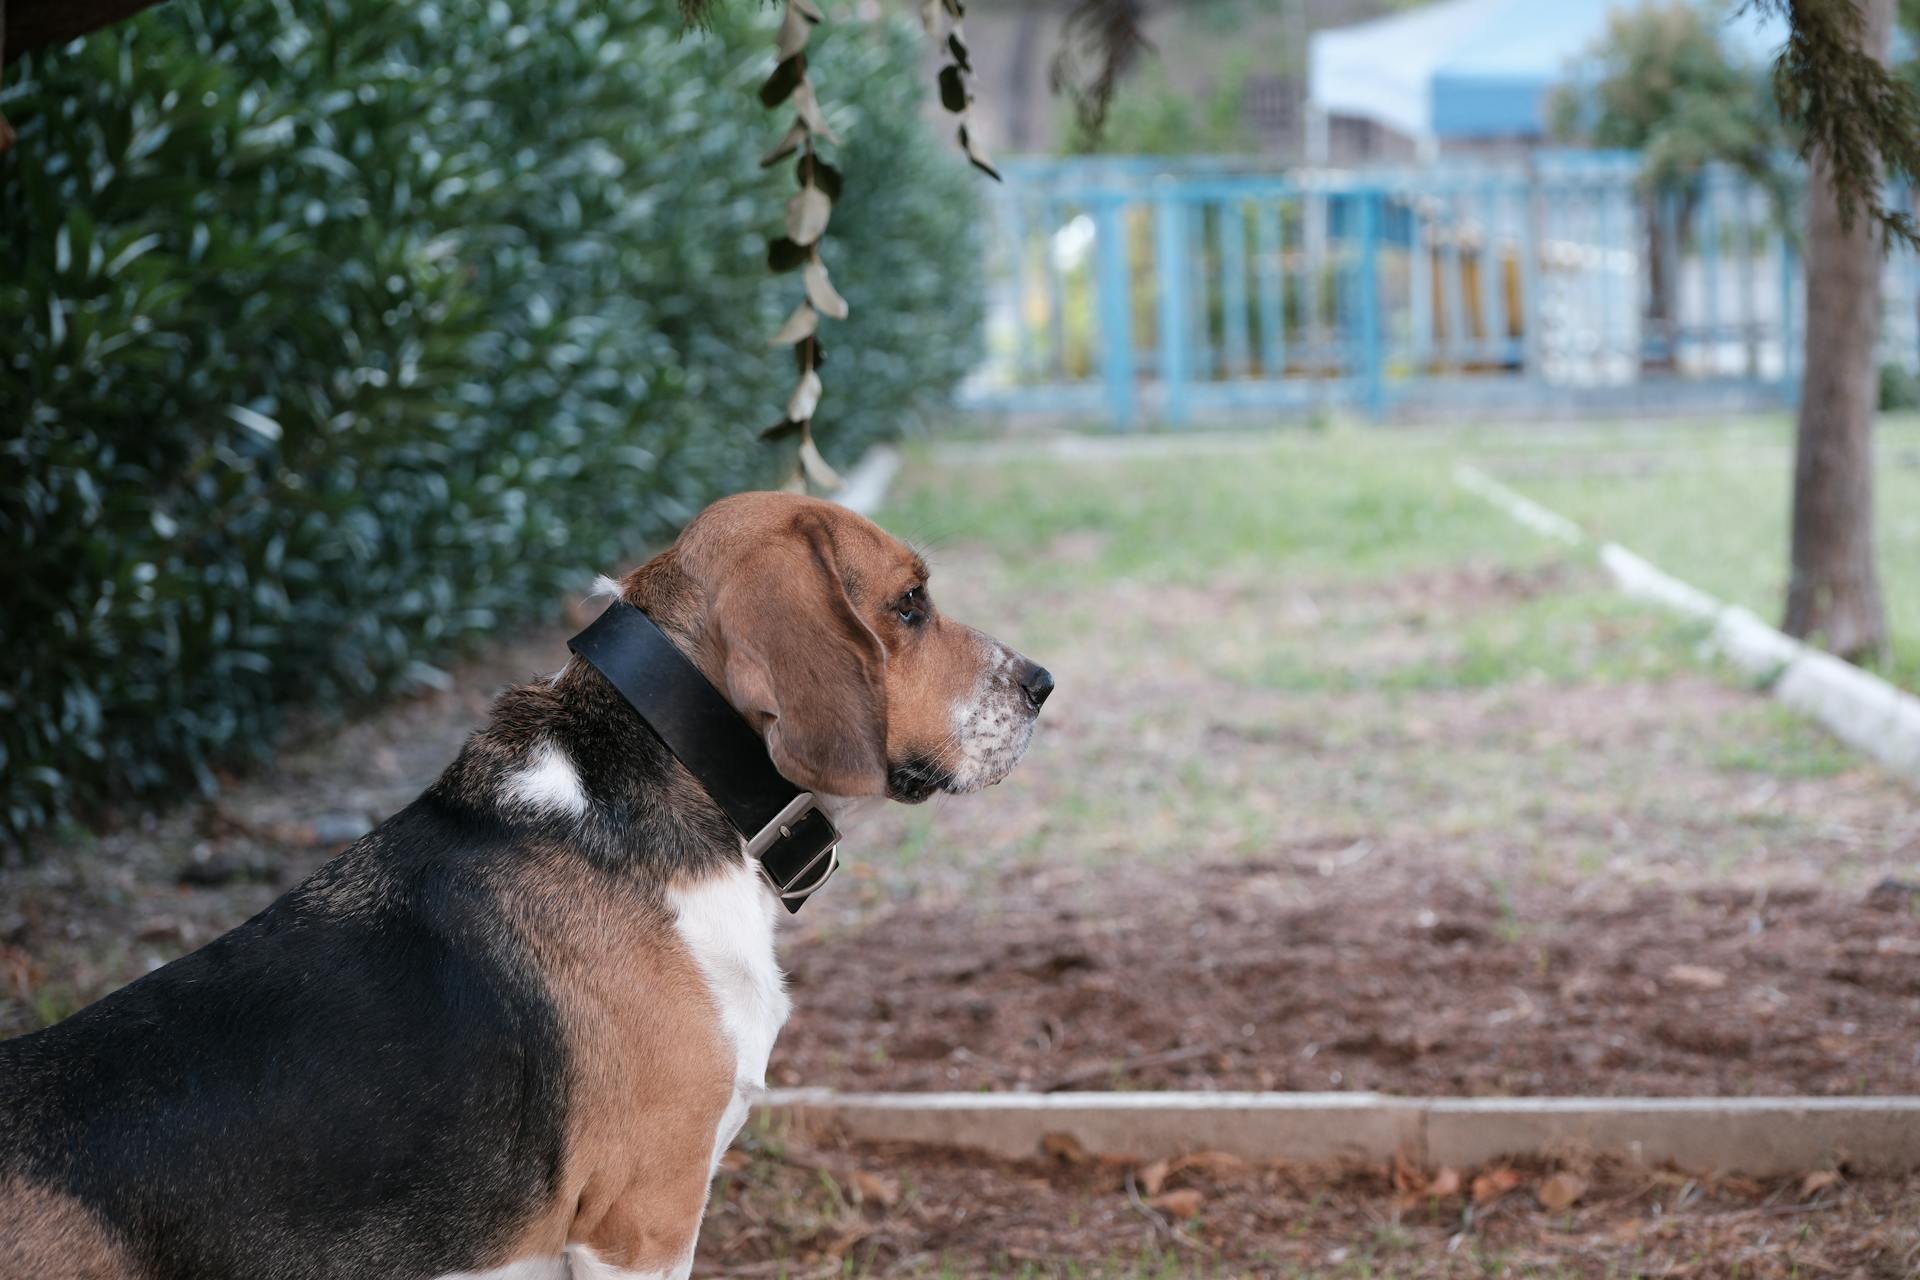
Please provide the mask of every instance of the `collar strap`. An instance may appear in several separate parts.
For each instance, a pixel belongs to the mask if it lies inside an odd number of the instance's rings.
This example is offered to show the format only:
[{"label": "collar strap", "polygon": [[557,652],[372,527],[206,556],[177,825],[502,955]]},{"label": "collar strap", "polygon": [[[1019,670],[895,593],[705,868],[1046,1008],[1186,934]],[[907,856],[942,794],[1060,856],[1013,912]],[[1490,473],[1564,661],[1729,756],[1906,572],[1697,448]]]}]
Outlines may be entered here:
[{"label": "collar strap", "polygon": [[761,738],[643,611],[616,599],[597,620],[568,642],[571,650],[603,674],[719,806],[745,842],[745,848],[792,914],[837,870],[838,832],[809,792],[795,786],[777,771]]}]

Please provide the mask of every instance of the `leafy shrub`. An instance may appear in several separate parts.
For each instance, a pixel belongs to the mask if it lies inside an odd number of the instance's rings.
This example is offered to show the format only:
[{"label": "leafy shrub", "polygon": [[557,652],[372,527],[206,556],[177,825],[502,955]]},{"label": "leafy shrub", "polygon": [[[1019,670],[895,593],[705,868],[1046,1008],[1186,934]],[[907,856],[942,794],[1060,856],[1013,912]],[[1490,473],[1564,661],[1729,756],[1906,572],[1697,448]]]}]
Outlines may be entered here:
[{"label": "leafy shrub", "polygon": [[[0,599],[9,663],[0,680],[0,826],[15,833],[126,796],[154,793],[270,747],[281,709],[303,699],[337,705],[431,675],[428,663],[636,555],[720,492],[774,479],[780,452],[755,437],[777,418],[792,372],[764,339],[799,294],[797,279],[767,276],[763,251],[793,177],[754,162],[787,121],[761,110],[751,91],[771,63],[770,14],[734,5],[709,33],[682,33],[673,0],[563,0],[510,7],[493,0],[324,0],[298,7],[264,0],[175,0],[129,23],[10,69],[5,108],[21,134],[0,175],[0,454],[12,478],[0,495],[0,532],[9,550]],[[973,180],[920,126],[919,37],[898,25],[824,26],[811,60],[839,132],[847,186],[824,251],[854,317],[829,329],[822,442],[843,461],[940,404],[969,363],[980,302],[971,240]]]}]

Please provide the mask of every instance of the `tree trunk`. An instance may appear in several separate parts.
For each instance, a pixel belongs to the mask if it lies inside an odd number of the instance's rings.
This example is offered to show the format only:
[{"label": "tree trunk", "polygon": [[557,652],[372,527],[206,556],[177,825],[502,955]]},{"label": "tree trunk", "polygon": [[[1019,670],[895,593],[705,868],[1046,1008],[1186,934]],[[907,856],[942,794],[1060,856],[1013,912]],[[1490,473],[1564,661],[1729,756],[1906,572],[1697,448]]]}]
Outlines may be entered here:
[{"label": "tree trunk", "polygon": [[[1880,283],[1882,260],[1880,235],[1863,210],[1857,209],[1851,228],[1843,228],[1825,155],[1815,152],[1809,177],[1806,282],[1805,362],[1798,419],[1793,502],[1791,564],[1784,629],[1792,635],[1816,640],[1841,657],[1858,660],[1885,650],[1886,629],[1875,561],[1872,496],[1872,431],[1877,398],[1876,350],[1881,302]],[[1861,37],[1868,50],[1884,60],[1894,0],[1867,0],[1861,7]]]}]

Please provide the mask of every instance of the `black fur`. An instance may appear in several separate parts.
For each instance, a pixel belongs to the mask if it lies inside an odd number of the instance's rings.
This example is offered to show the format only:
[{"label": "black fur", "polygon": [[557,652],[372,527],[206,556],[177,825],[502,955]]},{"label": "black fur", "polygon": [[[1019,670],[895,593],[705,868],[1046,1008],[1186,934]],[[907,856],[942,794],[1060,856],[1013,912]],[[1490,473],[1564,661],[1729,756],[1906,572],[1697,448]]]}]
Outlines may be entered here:
[{"label": "black fur", "polygon": [[930,756],[917,756],[890,765],[887,786],[888,797],[901,803],[919,804],[931,797],[935,792],[948,789],[953,785],[954,776],[952,771]]},{"label": "black fur", "polygon": [[[528,685],[502,696],[491,722],[429,791],[248,923],[45,1030],[0,1044],[0,1172],[77,1198],[96,1212],[155,1280],[331,1280],[336,1277],[423,1278],[488,1265],[554,1192],[561,1174],[571,1065],[552,999],[500,902],[508,878],[532,856],[585,857],[611,890],[654,901],[667,879],[738,857],[738,843],[718,809],[684,781],[684,772],[597,673],[576,662],[558,686]],[[584,818],[529,813],[499,802],[501,782],[542,739],[568,752],[592,801]]]}]

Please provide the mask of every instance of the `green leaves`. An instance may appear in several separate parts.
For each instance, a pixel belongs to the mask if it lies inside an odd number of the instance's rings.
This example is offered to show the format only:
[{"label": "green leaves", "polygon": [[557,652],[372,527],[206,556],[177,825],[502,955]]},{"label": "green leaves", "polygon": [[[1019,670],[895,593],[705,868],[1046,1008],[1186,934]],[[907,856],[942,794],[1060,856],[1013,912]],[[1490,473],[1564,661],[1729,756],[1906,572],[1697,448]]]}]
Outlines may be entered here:
[{"label": "green leaves", "polygon": [[[938,412],[970,363],[979,305],[970,182],[920,127],[919,42],[896,23],[806,49],[848,130],[844,174],[823,160],[763,174],[750,164],[768,120],[751,96],[725,91],[748,53],[774,38],[773,20],[748,4],[717,10],[711,33],[682,35],[669,0],[561,0],[535,8],[443,0],[427,11],[373,0],[330,0],[326,11],[175,0],[74,46],[8,67],[6,112],[23,136],[0,161],[0,333],[0,452],[14,468],[0,492],[0,532],[11,551],[0,602],[10,664],[0,679],[0,837],[143,796],[170,797],[271,750],[284,707],[304,701],[338,708],[431,678],[431,664],[538,615],[592,572],[629,565],[716,495],[781,479],[750,427],[785,410],[805,372],[824,368],[811,278],[771,278],[755,250],[780,205],[809,184],[832,202],[829,254],[863,309],[836,332],[827,446],[837,459]],[[765,345],[777,322],[808,313],[816,330],[787,342],[795,367]],[[778,235],[769,254],[789,271],[810,267],[810,248]]]}]

